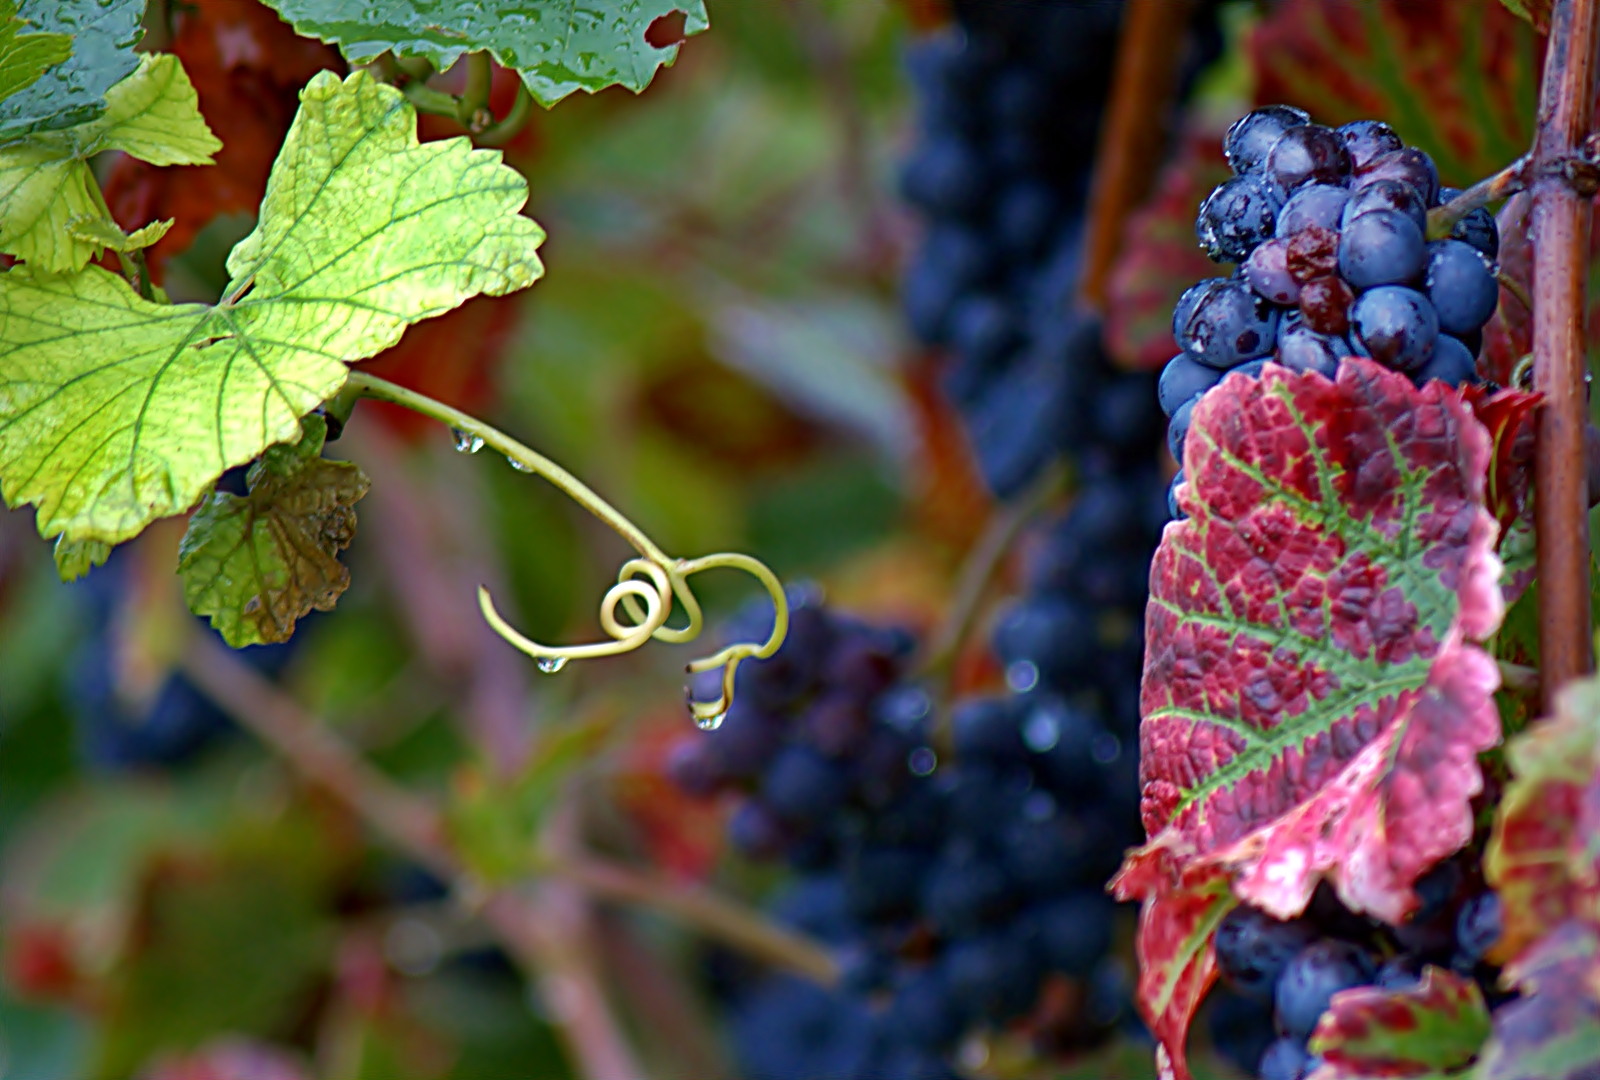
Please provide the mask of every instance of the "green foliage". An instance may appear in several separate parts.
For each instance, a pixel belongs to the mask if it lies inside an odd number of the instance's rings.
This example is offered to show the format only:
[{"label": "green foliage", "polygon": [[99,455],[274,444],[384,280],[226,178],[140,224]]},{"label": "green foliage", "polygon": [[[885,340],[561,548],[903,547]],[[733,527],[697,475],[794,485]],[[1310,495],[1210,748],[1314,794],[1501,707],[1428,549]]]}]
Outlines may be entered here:
[{"label": "green foliage", "polygon": [[27,24],[16,17],[16,0],[0,0],[0,103],[37,81],[47,69],[65,61],[72,53],[72,38],[67,34],[26,32]]},{"label": "green foliage", "polygon": [[518,70],[533,97],[547,107],[578,90],[593,92],[618,84],[639,93],[651,81],[657,68],[676,59],[677,45],[658,48],[645,39],[652,22],[674,11],[685,12],[684,34],[704,31],[709,23],[703,0],[608,0],[582,5],[562,0],[502,0],[441,6],[424,0],[268,0],[297,31],[337,45],[350,61],[369,60],[385,52],[425,58],[442,71],[467,51],[487,50],[501,65]]},{"label": "green foliage", "polygon": [[104,111],[106,92],[136,69],[140,59],[132,50],[141,35],[140,22],[145,6],[144,0],[23,0],[15,13],[42,31],[71,37],[71,53],[39,76],[0,101],[0,144],[25,134],[68,127],[89,121]]},{"label": "green foliage", "polygon": [[150,521],[188,509],[226,468],[252,460],[268,446],[298,437],[300,418],[339,390],[352,363],[396,343],[407,324],[446,312],[477,292],[498,294],[529,286],[543,271],[535,252],[544,232],[520,213],[527,184],[491,151],[474,151],[464,139],[418,144],[415,113],[398,92],[359,72],[344,80],[322,72],[305,88],[300,111],[273,168],[257,228],[229,254],[230,285],[217,306],[145,302],[121,279],[93,265],[71,276],[46,276],[20,265],[0,277],[0,388],[0,479],[10,504],[37,503],[40,535],[118,542],[136,534]]},{"label": "green foliage", "polygon": [[320,456],[326,434],[326,421],[318,415],[304,419],[299,442],[270,447],[248,472],[246,497],[217,490],[194,513],[180,547],[178,571],[184,580],[185,597],[192,611],[210,617],[212,624],[232,647],[288,640],[297,620],[313,610],[330,610],[349,584],[349,572],[336,557],[355,537],[356,517],[353,506],[368,491],[369,480],[355,464],[325,460]]},{"label": "green foliage", "polygon": [[221,146],[201,117],[195,91],[176,56],[146,56],[133,74],[106,93],[106,110],[96,119],[64,129],[30,134],[0,148],[0,250],[27,261],[34,269],[52,272],[80,269],[106,247],[123,252],[152,244],[162,236],[171,222],[151,224],[129,237],[104,216],[88,160],[103,151],[118,150],[155,165],[208,165]]}]

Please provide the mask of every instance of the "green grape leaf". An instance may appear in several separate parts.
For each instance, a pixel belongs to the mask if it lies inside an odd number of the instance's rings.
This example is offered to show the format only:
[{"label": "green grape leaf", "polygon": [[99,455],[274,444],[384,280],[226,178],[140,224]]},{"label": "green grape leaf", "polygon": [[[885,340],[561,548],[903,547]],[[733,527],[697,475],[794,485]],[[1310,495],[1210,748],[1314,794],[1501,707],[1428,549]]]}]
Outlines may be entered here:
[{"label": "green grape leaf", "polygon": [[356,464],[325,460],[320,455],[328,431],[325,419],[315,415],[303,419],[301,440],[268,448],[247,474],[247,496],[217,490],[196,510],[180,545],[178,568],[190,610],[209,619],[230,647],[286,641],[292,634],[297,620],[314,610],[330,611],[349,583],[349,573],[337,557],[356,535],[355,505],[369,489],[369,480]]},{"label": "green grape leaf", "polygon": [[0,101],[7,99],[35,82],[50,68],[67,60],[72,52],[71,35],[56,33],[23,33],[27,24],[18,18],[15,0],[0,0]]},{"label": "green grape leaf", "polygon": [[114,223],[104,218],[75,218],[70,221],[67,230],[73,239],[123,253],[139,250],[153,245],[165,235],[174,223],[174,219],[154,221],[130,233],[124,231]]},{"label": "green grape leaf", "polygon": [[1530,23],[1540,35],[1546,35],[1549,31],[1553,0],[1500,0],[1506,9],[1518,17]]},{"label": "green grape leaf", "polygon": [[112,545],[96,540],[73,541],[63,536],[58,539],[53,552],[60,580],[70,582],[83,577],[95,566],[103,565],[111,553]]},{"label": "green grape leaf", "polygon": [[46,70],[39,78],[0,101],[0,144],[27,133],[65,128],[91,120],[104,110],[106,92],[136,69],[140,58],[132,50],[142,34],[140,27],[146,0],[22,0],[16,12],[24,20],[43,31],[72,38],[71,55]]},{"label": "green grape leaf", "polygon": [[617,84],[639,93],[648,85],[658,68],[676,60],[677,44],[658,47],[646,39],[653,22],[675,11],[684,13],[683,36],[703,31],[710,25],[703,0],[494,0],[445,6],[426,0],[266,0],[298,32],[338,46],[350,62],[369,60],[385,52],[425,58],[442,71],[467,51],[487,50],[500,65],[517,70],[532,96],[547,108],[579,89],[592,93]]},{"label": "green grape leaf", "polygon": [[1417,986],[1392,991],[1371,985],[1336,993],[1310,1039],[1310,1050],[1326,1063],[1312,1075],[1312,1080],[1360,1080],[1371,1077],[1431,1078],[1470,1064],[1489,1035],[1490,1016],[1477,983],[1449,971],[1428,965]]},{"label": "green grape leaf", "polygon": [[[104,113],[94,120],[65,129],[31,134],[0,148],[0,250],[18,257],[39,269],[52,272],[80,269],[108,245],[120,251],[154,242],[165,230],[142,229],[127,238],[102,213],[87,160],[106,150],[119,150],[155,165],[208,164],[222,144],[211,133],[199,111],[197,95],[177,57],[145,55],[133,75],[109,89]],[[91,223],[102,221],[113,231],[103,238]]]},{"label": "green grape leaf", "polygon": [[121,278],[93,265],[73,275],[46,275],[20,265],[0,276],[0,484],[10,505],[37,504],[40,535],[120,542],[158,518],[187,511],[226,468],[252,460],[270,445],[298,438],[301,417],[341,389],[351,364],[395,344],[408,324],[449,311],[477,293],[502,294],[531,285],[543,271],[535,251],[545,234],[519,211],[527,199],[527,183],[493,151],[474,150],[464,137],[418,144],[415,112],[398,91],[359,71],[343,81],[326,71],[312,79],[271,175],[257,227],[229,255],[230,284],[219,304],[156,304],[141,299]]}]

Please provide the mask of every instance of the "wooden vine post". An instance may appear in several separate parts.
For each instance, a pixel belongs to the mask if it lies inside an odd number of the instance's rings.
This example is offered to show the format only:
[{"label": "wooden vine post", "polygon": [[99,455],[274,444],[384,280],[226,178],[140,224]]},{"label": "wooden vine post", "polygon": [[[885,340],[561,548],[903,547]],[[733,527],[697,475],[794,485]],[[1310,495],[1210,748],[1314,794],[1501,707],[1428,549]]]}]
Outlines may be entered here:
[{"label": "wooden vine post", "polygon": [[1583,435],[1587,411],[1585,388],[1585,299],[1592,203],[1568,185],[1563,166],[1591,130],[1594,112],[1597,28],[1600,24],[1600,0],[1557,0],[1553,13],[1541,91],[1535,148],[1531,242],[1534,252],[1534,387],[1545,397],[1539,413],[1536,477],[1536,518],[1542,685],[1547,710],[1558,687],[1592,669],[1586,472]]}]

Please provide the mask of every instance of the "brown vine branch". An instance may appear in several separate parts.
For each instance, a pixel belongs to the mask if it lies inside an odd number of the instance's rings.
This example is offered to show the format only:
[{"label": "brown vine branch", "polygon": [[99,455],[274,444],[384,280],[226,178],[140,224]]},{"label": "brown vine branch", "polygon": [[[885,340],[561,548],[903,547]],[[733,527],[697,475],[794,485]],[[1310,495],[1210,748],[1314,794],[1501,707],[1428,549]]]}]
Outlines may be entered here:
[{"label": "brown vine branch", "polygon": [[1507,198],[1525,189],[1530,177],[1533,155],[1528,153],[1493,175],[1472,185],[1447,202],[1427,212],[1427,238],[1435,241],[1448,237],[1456,224],[1476,209]]},{"label": "brown vine branch", "polygon": [[1538,414],[1535,507],[1543,697],[1548,708],[1560,686],[1592,669],[1586,474],[1583,436],[1587,407],[1585,391],[1585,298],[1591,205],[1564,176],[1559,164],[1572,156],[1589,133],[1594,111],[1597,30],[1600,26],[1600,0],[1557,0],[1546,57],[1534,157],[1532,236],[1534,384],[1544,398]]},{"label": "brown vine branch", "polygon": [[1178,53],[1184,40],[1191,0],[1126,0],[1109,106],[1104,117],[1086,218],[1089,224],[1079,298],[1096,309],[1103,307],[1108,279],[1122,240],[1124,222],[1150,192],[1165,143],[1167,119],[1176,87]]}]

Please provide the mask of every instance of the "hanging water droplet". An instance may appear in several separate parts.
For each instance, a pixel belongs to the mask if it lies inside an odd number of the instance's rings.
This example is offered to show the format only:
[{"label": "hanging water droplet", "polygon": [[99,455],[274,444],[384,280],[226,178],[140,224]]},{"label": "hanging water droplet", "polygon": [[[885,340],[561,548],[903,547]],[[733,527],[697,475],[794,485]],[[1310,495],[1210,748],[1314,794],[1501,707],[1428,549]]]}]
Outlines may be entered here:
[{"label": "hanging water droplet", "polygon": [[706,731],[714,731],[722,725],[727,715],[726,710],[712,715],[703,715],[695,714],[694,718],[697,728]]},{"label": "hanging water droplet", "polygon": [[525,473],[531,473],[535,471],[532,467],[514,458],[508,456],[507,461],[510,466],[517,471]]},{"label": "hanging water droplet", "polygon": [[536,666],[543,674],[554,674],[562,670],[566,665],[568,661],[566,657],[545,657],[538,660]]},{"label": "hanging water droplet", "polygon": [[455,447],[458,452],[475,454],[484,447],[484,439],[480,436],[458,429],[451,428]]}]

